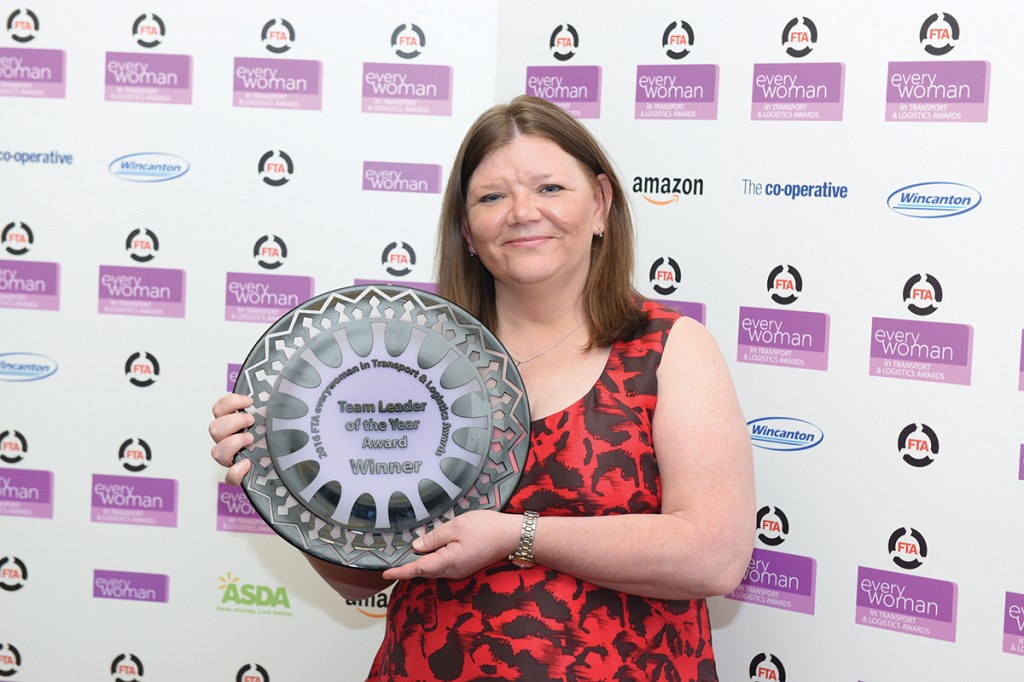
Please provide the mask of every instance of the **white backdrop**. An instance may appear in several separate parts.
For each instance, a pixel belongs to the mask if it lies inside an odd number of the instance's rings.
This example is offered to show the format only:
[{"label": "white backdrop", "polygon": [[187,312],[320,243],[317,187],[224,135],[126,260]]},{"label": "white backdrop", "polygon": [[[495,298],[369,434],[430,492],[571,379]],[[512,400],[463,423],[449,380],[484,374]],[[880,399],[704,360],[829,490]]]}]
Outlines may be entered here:
[{"label": "white backdrop", "polygon": [[[227,506],[246,506],[207,456],[209,408],[267,324],[229,320],[230,282],[256,281],[278,293],[324,291],[362,280],[430,282],[438,191],[463,131],[482,109],[528,90],[528,75],[563,79],[561,92],[610,150],[634,205],[638,234],[637,288],[701,316],[729,359],[755,442],[759,538],[751,571],[739,593],[711,601],[722,680],[1011,680],[1024,675],[1024,550],[1015,526],[1024,511],[1024,430],[1021,426],[1022,328],[1018,193],[1022,78],[1016,65],[1022,9],[1010,2],[836,6],[734,2],[692,7],[662,2],[597,11],[591,2],[382,3],[378,4],[221,2],[206,8],[110,1],[98,9],[58,0],[0,7],[0,380],[0,673],[9,679],[361,680],[380,639],[385,598],[348,605],[315,578],[298,552]],[[838,101],[796,100],[761,108],[762,112],[818,112],[819,119],[756,119],[757,74],[785,87],[820,81]],[[897,358],[871,360],[876,336],[949,348],[953,361],[927,359],[916,379],[870,373],[904,371]],[[923,86],[945,82],[941,106],[893,108],[932,120],[887,119],[886,88],[897,74]],[[240,67],[294,70],[266,107],[238,105],[233,76]],[[641,75],[664,77],[646,85],[702,85],[645,109],[680,118],[639,118],[637,89]],[[424,86],[399,98],[364,98],[362,82],[390,72]],[[367,170],[425,181],[393,192],[366,186]],[[102,275],[139,277],[138,304],[117,297]],[[105,77],[112,61],[145,65],[118,68],[151,89],[120,90]],[[913,201],[912,193],[959,197],[953,210]],[[151,164],[152,175],[115,176],[125,160]],[[810,196],[774,196],[787,186],[810,186]],[[749,340],[756,327],[774,334],[774,345]]]}]

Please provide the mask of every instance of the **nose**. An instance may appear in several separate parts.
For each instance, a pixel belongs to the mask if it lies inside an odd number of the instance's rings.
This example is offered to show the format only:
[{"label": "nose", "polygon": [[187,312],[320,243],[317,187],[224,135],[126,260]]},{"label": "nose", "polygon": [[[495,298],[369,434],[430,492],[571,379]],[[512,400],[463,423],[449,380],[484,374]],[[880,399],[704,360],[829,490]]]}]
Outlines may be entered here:
[{"label": "nose", "polygon": [[534,221],[539,218],[539,211],[536,202],[536,198],[533,193],[527,190],[514,192],[511,197],[512,201],[511,209],[508,216],[510,225],[526,224]]}]

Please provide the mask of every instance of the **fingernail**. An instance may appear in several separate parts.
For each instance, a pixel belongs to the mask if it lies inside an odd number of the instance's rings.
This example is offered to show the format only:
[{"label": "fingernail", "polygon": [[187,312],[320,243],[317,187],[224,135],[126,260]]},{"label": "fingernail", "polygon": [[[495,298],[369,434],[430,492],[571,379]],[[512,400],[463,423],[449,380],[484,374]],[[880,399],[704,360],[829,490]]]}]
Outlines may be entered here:
[{"label": "fingernail", "polygon": [[418,538],[413,541],[412,546],[414,550],[418,551],[422,550],[424,546],[424,542],[422,538]]}]

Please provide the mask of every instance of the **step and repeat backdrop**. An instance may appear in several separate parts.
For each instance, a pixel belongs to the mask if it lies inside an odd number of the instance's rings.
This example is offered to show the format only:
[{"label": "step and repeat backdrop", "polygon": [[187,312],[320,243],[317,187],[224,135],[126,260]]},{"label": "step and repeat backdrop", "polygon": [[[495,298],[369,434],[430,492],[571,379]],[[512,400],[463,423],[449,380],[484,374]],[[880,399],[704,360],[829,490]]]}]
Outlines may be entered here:
[{"label": "step and repeat backdrop", "polygon": [[1024,11],[1016,3],[755,3],[608,5],[580,2],[182,3],[112,1],[100,5],[44,0],[0,9],[0,676],[15,682],[65,680],[362,680],[380,639],[388,594],[348,603],[320,582],[300,555],[270,530],[210,458],[206,429],[213,401],[231,387],[250,348],[279,316],[316,293],[367,281],[431,287],[439,196],[462,133],[483,109],[524,92],[554,101],[588,124],[614,157],[638,219],[637,289],[700,320],[713,332],[731,365],[754,445],[757,485],[756,545],[741,586],[710,604],[722,681],[1020,680],[1024,674],[1024,392],[1020,206],[1024,76],[1017,65]]}]

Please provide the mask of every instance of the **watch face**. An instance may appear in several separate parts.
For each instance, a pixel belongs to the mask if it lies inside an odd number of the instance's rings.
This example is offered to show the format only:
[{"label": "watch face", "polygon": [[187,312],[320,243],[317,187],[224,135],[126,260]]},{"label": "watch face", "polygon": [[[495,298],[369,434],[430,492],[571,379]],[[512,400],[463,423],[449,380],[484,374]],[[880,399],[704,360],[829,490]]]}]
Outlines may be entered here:
[{"label": "watch face", "polygon": [[446,520],[471,509],[500,509],[519,481],[529,442],[529,408],[517,367],[494,335],[465,311],[435,295],[409,288],[379,285],[350,287],[321,294],[284,315],[261,337],[243,364],[234,391],[253,397],[254,447],[239,453],[254,463],[242,485],[254,507],[275,531],[305,552],[336,564],[380,570],[415,559],[410,542]]},{"label": "watch face", "polygon": [[529,568],[533,567],[535,562],[526,559],[522,557],[515,556],[511,559],[511,563],[515,566],[519,568]]}]

